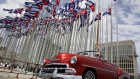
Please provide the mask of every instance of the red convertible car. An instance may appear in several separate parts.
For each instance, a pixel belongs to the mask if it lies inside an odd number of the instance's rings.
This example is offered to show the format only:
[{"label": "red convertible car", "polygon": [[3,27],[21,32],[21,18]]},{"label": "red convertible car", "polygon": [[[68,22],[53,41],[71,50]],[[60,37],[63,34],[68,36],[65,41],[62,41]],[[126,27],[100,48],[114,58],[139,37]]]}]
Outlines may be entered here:
[{"label": "red convertible car", "polygon": [[57,55],[52,59],[45,59],[43,64],[44,66],[41,71],[41,73],[42,79],[130,79],[129,74],[115,65],[108,62],[102,59],[103,55],[102,56],[101,52],[93,51],[84,51],[86,52],[81,52],[76,54],[60,53]]}]

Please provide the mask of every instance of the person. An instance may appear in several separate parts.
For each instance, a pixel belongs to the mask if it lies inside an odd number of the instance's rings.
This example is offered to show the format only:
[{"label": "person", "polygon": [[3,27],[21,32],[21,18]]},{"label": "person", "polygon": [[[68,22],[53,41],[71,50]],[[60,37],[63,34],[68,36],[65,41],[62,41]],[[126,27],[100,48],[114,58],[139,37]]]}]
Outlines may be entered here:
[{"label": "person", "polygon": [[12,63],[8,64],[8,69],[9,71],[12,67],[12,64],[10,64]]},{"label": "person", "polygon": [[3,63],[0,63],[0,67],[3,67]]},{"label": "person", "polygon": [[7,63],[4,64],[4,69],[6,69],[7,65]]}]

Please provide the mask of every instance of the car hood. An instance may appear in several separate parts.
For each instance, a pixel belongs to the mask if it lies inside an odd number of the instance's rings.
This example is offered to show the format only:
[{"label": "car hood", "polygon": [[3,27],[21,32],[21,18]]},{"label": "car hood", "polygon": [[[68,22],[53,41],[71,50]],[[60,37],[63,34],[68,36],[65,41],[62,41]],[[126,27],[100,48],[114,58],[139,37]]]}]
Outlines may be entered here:
[{"label": "car hood", "polygon": [[64,53],[60,53],[58,54],[55,56],[54,56],[53,60],[52,58],[53,63],[70,63],[71,56],[72,57],[77,55],[75,54]]}]

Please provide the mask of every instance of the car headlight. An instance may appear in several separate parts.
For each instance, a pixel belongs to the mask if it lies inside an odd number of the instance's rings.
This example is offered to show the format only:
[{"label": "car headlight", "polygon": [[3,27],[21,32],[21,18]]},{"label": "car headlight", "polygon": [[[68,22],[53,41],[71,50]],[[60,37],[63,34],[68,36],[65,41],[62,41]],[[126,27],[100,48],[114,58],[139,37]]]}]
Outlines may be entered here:
[{"label": "car headlight", "polygon": [[75,56],[73,56],[70,61],[71,64],[74,65],[77,63],[77,57]]}]

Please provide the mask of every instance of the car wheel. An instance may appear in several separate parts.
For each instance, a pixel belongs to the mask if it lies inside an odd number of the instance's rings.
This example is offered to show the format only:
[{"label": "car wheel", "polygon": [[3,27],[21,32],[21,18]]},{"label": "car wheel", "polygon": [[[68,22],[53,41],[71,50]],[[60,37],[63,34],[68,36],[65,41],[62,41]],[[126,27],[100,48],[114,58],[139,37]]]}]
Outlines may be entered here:
[{"label": "car wheel", "polygon": [[89,70],[85,71],[85,72],[83,76],[83,79],[96,79],[96,77],[95,72],[91,71],[92,70]]}]

